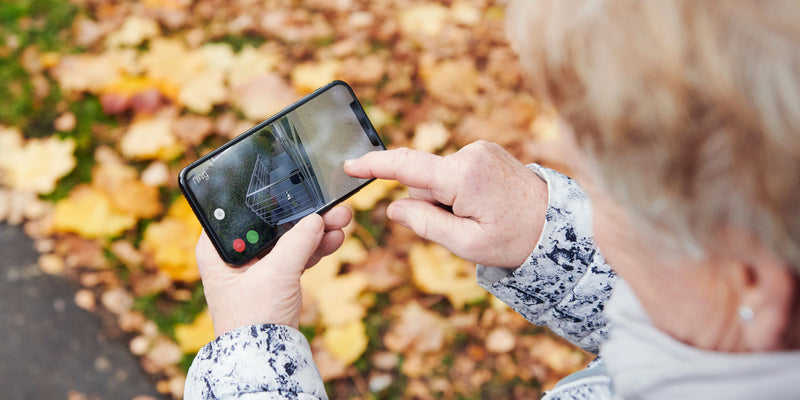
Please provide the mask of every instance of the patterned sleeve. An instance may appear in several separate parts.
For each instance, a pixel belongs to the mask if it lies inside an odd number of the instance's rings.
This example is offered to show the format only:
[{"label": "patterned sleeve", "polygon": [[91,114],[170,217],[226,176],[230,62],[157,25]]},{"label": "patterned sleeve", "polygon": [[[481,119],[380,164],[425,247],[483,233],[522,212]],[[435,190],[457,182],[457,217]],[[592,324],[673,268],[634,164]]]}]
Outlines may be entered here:
[{"label": "patterned sleeve", "polygon": [[308,400],[327,399],[322,379],[316,366],[313,361],[309,345],[305,337],[297,330],[286,326],[269,324],[241,327],[222,335],[202,348],[198,353],[191,366],[187,378],[184,395],[186,399],[292,399]]},{"label": "patterned sleeve", "polygon": [[515,270],[477,265],[478,283],[534,324],[548,327],[555,333],[587,351],[598,353],[600,344],[606,339],[608,332],[607,321],[603,311],[605,303],[610,296],[616,280],[615,274],[595,247],[592,233],[590,199],[575,181],[553,170],[533,164],[528,166],[547,182],[549,196],[546,220],[540,240],[526,262]]}]

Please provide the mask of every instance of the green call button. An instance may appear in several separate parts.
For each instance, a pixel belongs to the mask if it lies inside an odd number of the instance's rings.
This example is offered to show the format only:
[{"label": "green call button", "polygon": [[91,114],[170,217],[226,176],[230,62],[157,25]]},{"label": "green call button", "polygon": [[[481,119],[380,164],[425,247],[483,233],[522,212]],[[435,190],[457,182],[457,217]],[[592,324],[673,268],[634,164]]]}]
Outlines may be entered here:
[{"label": "green call button", "polygon": [[259,235],[256,231],[252,230],[249,230],[246,234],[246,238],[249,243],[254,244],[259,240]]}]

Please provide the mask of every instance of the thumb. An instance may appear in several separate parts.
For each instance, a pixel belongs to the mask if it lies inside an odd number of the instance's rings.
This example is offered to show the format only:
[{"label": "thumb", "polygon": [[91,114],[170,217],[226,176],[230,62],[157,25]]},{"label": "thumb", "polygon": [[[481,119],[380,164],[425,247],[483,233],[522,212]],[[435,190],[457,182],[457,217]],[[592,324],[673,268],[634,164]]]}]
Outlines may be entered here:
[{"label": "thumb", "polygon": [[304,218],[281,237],[271,251],[264,259],[268,259],[273,268],[277,268],[286,273],[301,273],[305,267],[307,263],[318,247],[322,239],[324,231],[324,225],[322,217],[315,213],[312,213]]},{"label": "thumb", "polygon": [[457,254],[462,253],[462,246],[465,236],[471,235],[478,226],[477,222],[467,218],[459,217],[437,206],[426,201],[407,198],[402,198],[392,203],[387,210],[388,217],[394,221],[410,229],[423,238],[439,243]]}]

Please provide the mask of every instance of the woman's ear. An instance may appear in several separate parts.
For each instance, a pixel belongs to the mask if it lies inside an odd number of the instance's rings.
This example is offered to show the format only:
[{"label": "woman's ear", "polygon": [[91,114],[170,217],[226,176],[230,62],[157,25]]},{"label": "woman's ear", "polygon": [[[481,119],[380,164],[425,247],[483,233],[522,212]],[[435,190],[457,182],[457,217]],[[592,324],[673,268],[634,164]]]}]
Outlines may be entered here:
[{"label": "woman's ear", "polygon": [[733,283],[735,291],[738,295],[737,320],[741,333],[741,346],[743,351],[774,351],[786,349],[795,346],[799,338],[790,336],[797,336],[798,314],[798,288],[796,274],[787,264],[762,247],[757,245],[755,251],[748,254],[747,261],[733,266]]}]

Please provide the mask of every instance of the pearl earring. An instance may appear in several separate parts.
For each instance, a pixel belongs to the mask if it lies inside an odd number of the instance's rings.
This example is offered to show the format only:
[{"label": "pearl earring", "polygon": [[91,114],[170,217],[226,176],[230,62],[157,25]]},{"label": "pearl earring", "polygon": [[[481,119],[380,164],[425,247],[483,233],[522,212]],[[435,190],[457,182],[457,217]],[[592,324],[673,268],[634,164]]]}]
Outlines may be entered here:
[{"label": "pearl earring", "polygon": [[753,321],[754,317],[754,313],[751,307],[742,305],[738,309],[738,314],[740,319],[745,323],[749,323]]}]

